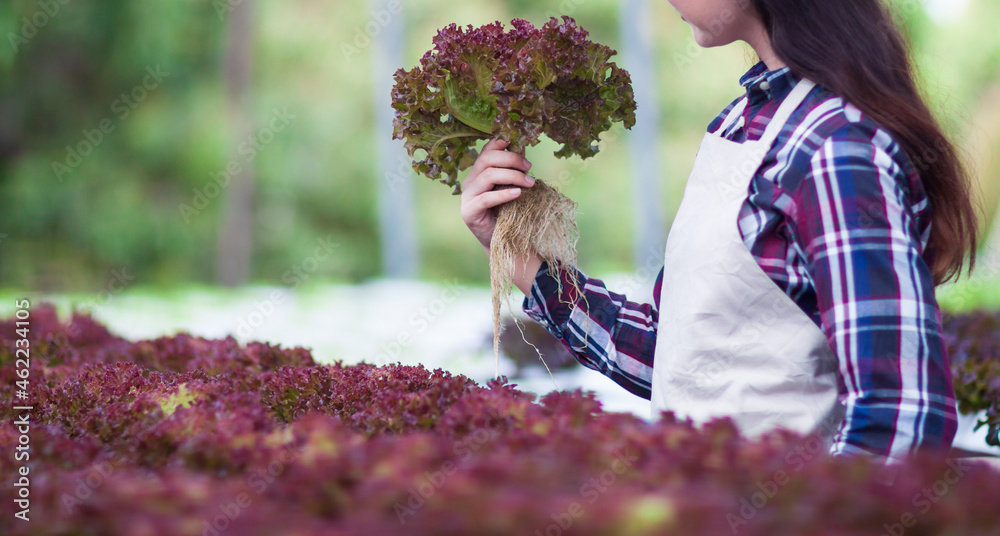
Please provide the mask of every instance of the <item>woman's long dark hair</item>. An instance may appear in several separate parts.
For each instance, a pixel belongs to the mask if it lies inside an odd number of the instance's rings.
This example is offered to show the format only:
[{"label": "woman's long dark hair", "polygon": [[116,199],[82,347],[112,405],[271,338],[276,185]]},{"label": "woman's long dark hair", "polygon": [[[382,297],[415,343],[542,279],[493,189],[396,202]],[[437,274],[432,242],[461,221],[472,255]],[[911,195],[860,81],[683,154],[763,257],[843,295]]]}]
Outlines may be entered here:
[{"label": "woman's long dark hair", "polygon": [[920,95],[916,83],[908,43],[895,23],[889,8],[880,0],[750,0],[768,32],[774,52],[796,74],[810,79],[852,103],[892,133],[918,172],[929,197],[933,216],[930,240],[923,256],[938,284],[960,276],[968,253],[970,273],[974,266],[979,233],[977,216],[968,176],[955,147],[949,140]]}]

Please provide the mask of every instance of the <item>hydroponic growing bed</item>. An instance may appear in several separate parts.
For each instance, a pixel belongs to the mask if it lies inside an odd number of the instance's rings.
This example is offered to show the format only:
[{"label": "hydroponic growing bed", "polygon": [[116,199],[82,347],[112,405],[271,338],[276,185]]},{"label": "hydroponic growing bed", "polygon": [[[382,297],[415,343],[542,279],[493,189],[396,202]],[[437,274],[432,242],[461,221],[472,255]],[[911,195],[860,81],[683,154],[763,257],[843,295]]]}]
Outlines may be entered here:
[{"label": "hydroponic growing bed", "polygon": [[[983,462],[922,455],[891,472],[863,458],[828,459],[815,440],[777,432],[755,443],[741,439],[727,420],[696,429],[667,415],[653,423],[625,414],[603,412],[592,396],[579,392],[549,394],[540,400],[500,381],[481,386],[466,378],[419,367],[315,364],[307,350],[179,336],[136,342],[121,340],[84,315],[61,325],[52,308],[39,306],[31,310],[29,383],[19,385],[14,349],[19,338],[13,319],[1,325],[0,393],[7,402],[0,411],[2,534],[253,535],[405,534],[414,535],[639,535],[915,534],[1000,535],[1000,472]],[[984,410],[995,420],[1000,392],[996,364],[998,315],[980,314],[948,319],[949,343],[964,388],[958,393],[966,410]],[[26,435],[30,447],[17,451]],[[15,398],[24,385],[26,399]]]}]

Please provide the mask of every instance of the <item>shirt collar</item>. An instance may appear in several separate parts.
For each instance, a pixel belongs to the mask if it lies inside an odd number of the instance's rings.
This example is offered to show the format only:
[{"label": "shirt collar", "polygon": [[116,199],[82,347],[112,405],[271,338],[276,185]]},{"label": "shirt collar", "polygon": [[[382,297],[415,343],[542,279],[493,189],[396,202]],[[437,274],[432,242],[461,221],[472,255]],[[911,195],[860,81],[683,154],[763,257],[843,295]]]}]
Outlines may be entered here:
[{"label": "shirt collar", "polygon": [[792,73],[788,66],[770,72],[762,60],[748,70],[740,80],[741,85],[745,87],[751,102],[758,99],[771,100],[781,100],[791,91],[798,82],[800,78]]}]

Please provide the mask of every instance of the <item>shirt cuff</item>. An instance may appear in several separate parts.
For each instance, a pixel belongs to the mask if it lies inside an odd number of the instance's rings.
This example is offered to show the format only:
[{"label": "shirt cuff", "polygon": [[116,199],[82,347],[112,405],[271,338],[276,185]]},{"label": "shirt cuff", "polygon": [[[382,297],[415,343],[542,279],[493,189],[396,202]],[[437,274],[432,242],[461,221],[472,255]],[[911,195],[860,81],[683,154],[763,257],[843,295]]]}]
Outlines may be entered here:
[{"label": "shirt cuff", "polygon": [[563,338],[564,329],[577,302],[580,298],[580,293],[573,287],[572,280],[575,275],[578,287],[582,290],[587,281],[587,277],[575,267],[569,266],[560,266],[557,279],[552,268],[547,262],[543,261],[533,282],[530,293],[526,296],[522,304],[522,308],[529,317],[544,327],[548,331],[558,338]]},{"label": "shirt cuff", "polygon": [[905,459],[895,457],[888,455],[876,453],[864,448],[845,442],[836,442],[831,447],[830,454],[835,457],[864,457],[872,461],[885,467],[891,467],[905,463]]}]

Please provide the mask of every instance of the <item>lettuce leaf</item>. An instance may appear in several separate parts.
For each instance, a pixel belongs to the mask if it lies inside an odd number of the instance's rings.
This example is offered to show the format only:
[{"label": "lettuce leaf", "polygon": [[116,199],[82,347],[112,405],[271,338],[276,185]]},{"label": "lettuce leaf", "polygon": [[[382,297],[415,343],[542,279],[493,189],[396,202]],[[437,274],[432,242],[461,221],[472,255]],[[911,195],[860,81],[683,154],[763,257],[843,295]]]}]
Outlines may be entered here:
[{"label": "lettuce leaf", "polygon": [[476,148],[478,141],[498,137],[510,142],[510,151],[537,145],[542,134],[563,145],[554,155],[565,158],[576,155],[586,159],[597,153],[600,135],[618,121],[629,129],[635,124],[635,103],[629,74],[609,60],[617,51],[588,39],[589,34],[570,17],[553,18],[539,29],[524,19],[513,19],[510,31],[497,22],[477,28],[452,25],[440,30],[433,40],[434,47],[423,56],[417,68],[396,71],[392,97],[395,114],[393,139],[402,139],[417,172],[454,187],[459,194],[458,172],[470,167],[478,155]]}]

